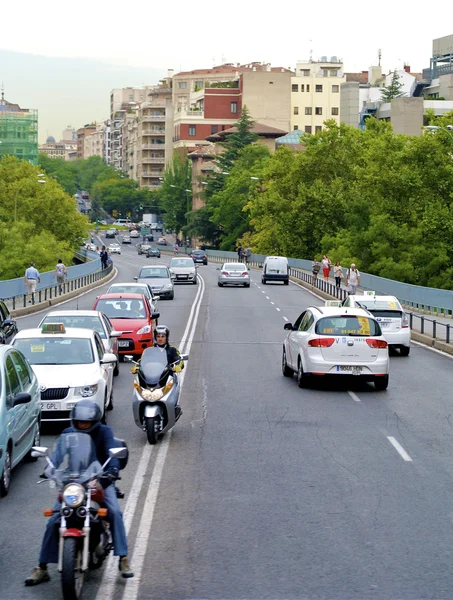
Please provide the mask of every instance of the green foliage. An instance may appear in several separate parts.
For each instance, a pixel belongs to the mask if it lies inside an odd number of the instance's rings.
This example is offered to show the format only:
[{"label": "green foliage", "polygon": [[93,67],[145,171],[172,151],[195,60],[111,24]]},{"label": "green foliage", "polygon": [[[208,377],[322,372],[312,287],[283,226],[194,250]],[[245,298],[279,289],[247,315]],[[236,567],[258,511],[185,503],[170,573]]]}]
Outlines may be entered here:
[{"label": "green foliage", "polygon": [[239,88],[239,81],[231,80],[230,81],[222,82],[223,81],[212,82],[209,84],[205,86],[208,88]]},{"label": "green foliage", "polygon": [[38,182],[38,176],[42,171],[41,167],[35,167],[28,163],[12,157],[4,157],[0,162],[0,196],[2,200],[0,206],[0,251],[2,258],[0,265],[0,276],[4,279],[22,276],[28,263],[33,260],[41,271],[53,269],[58,259],[62,258],[65,264],[71,264],[75,250],[85,238],[87,218],[78,213],[74,198],[67,194],[59,183],[51,177],[44,176],[45,184]]},{"label": "green foliage", "polygon": [[159,191],[162,206],[165,212],[165,223],[167,228],[178,232],[182,231],[185,233],[188,215],[192,207],[192,172],[190,160],[186,155],[182,156],[178,153],[174,153],[171,164],[167,166],[164,175],[162,185]]},{"label": "green foliage", "polygon": [[400,77],[394,69],[391,81],[388,86],[384,86],[381,97],[382,102],[390,102],[392,99],[401,97],[405,95],[403,91],[402,92],[403,85],[400,81]]}]

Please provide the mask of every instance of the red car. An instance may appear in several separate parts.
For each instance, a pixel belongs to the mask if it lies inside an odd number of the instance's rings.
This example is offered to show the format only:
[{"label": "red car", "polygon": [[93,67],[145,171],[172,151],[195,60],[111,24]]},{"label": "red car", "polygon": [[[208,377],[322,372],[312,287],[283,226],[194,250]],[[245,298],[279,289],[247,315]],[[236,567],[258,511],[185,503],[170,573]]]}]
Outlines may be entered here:
[{"label": "red car", "polygon": [[93,309],[101,311],[109,318],[115,330],[123,332],[118,339],[118,347],[120,355],[128,354],[141,355],[143,350],[153,345],[153,332],[160,314],[153,311],[149,301],[144,295],[136,293],[109,293],[98,296]]}]

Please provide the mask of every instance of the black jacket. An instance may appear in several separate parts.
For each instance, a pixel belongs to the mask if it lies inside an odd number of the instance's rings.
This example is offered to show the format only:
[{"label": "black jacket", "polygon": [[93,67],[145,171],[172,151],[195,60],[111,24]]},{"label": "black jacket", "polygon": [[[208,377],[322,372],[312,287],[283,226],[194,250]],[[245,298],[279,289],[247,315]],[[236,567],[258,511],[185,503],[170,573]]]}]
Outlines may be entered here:
[{"label": "black jacket", "polygon": [[[169,345],[170,344],[166,344],[165,346],[167,354],[167,364],[172,364],[176,362],[182,362],[182,359],[180,354],[177,348]],[[156,347],[161,347],[156,344],[153,345]],[[181,367],[184,368],[184,362]]]}]

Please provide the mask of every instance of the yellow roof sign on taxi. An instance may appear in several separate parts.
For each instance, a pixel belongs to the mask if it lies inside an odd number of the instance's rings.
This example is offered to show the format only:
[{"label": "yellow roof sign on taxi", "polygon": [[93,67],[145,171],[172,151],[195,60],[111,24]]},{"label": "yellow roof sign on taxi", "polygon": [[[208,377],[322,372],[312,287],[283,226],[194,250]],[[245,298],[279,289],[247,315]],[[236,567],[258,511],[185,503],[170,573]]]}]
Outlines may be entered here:
[{"label": "yellow roof sign on taxi", "polygon": [[66,333],[65,327],[63,323],[43,323],[41,331],[42,333],[53,334]]}]

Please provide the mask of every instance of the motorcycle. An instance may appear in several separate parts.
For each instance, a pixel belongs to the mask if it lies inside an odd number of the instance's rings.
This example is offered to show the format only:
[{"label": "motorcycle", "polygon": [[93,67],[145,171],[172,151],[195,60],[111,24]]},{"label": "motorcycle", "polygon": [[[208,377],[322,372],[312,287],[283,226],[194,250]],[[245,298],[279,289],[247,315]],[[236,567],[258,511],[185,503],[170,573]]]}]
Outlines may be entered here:
[{"label": "motorcycle", "polygon": [[59,530],[58,569],[61,574],[62,591],[64,600],[77,600],[81,598],[85,572],[89,569],[96,569],[100,567],[113,547],[109,523],[107,519],[107,508],[103,507],[104,491],[100,479],[107,477],[105,470],[113,457],[120,459],[120,470],[127,465],[128,452],[126,444],[121,440],[115,440],[119,447],[110,449],[107,461],[102,465],[97,461],[94,443],[88,434],[80,432],[68,432],[62,434],[58,441],[59,450],[64,460],[56,467],[48,456],[48,449],[44,447],[32,447],[32,457],[44,457],[48,464],[44,476],[38,483],[49,482],[52,487],[57,489],[61,505],[44,510],[44,516],[60,515],[54,524]]},{"label": "motorcycle", "polygon": [[[146,432],[149,444],[153,445],[157,443],[157,439],[171,429],[179,418],[180,412],[178,403],[179,399],[180,387],[178,375],[171,370],[178,363],[167,364],[166,353],[155,346],[144,351],[140,362],[134,362],[132,355],[124,355],[124,361],[133,363],[138,366],[137,378],[134,382],[134,388],[132,404],[134,419],[137,426]],[[182,360],[188,360],[188,355],[181,355]]]}]

